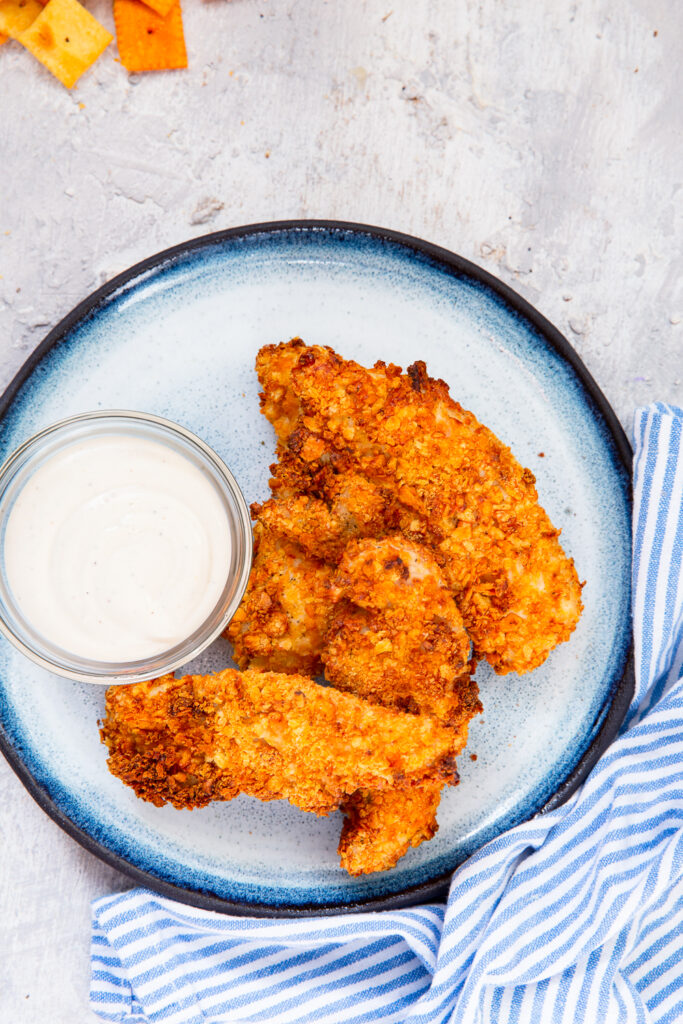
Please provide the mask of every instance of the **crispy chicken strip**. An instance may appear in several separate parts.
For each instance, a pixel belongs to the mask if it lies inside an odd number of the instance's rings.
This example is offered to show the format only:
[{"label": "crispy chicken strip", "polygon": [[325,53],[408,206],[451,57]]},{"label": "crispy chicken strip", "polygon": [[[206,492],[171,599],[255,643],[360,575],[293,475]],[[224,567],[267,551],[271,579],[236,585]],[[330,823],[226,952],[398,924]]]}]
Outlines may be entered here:
[{"label": "crispy chicken strip", "polygon": [[348,542],[353,539],[369,536],[379,537],[397,527],[397,520],[393,512],[390,492],[383,491],[361,476],[349,472],[342,475],[327,475],[320,492],[325,498],[316,497],[316,482],[300,472],[302,465],[297,459],[285,456],[283,460],[270,468],[276,474],[270,483],[275,497],[261,505],[252,503],[252,515],[257,518],[269,529],[295,541],[311,554],[333,565],[338,563]]},{"label": "crispy chicken strip", "polygon": [[201,807],[213,800],[228,800],[242,793],[264,800],[284,798],[301,809],[325,816],[359,788],[413,787],[427,781],[449,781],[455,773],[450,732],[430,717],[410,715],[370,704],[354,696],[319,685],[302,676],[227,670],[211,676],[163,677],[154,681],[108,688],[101,736],[109,750],[108,766],[111,773],[133,788],[138,796],[160,806],[168,802],[179,808]]},{"label": "crispy chicken strip", "polygon": [[[469,721],[481,708],[469,658],[469,641],[452,596],[431,551],[399,535],[377,540],[365,540],[349,543],[333,581],[332,593],[339,601],[328,633],[323,658],[328,678],[339,688],[360,694],[384,705],[433,715],[452,729],[453,754],[459,753],[466,744]],[[389,869],[412,847],[432,838],[437,830],[436,816],[442,784],[429,782],[408,792],[360,790],[342,805],[346,818],[338,847],[342,866],[353,875]]]},{"label": "crispy chicken strip", "polygon": [[338,601],[326,637],[322,658],[327,678],[338,688],[349,691],[386,706],[433,715],[445,724],[463,732],[463,741],[453,745],[461,748],[466,740],[467,722],[479,709],[476,684],[461,685],[463,676],[469,681],[470,642],[460,615],[431,551],[399,535],[378,540],[370,539],[349,543],[333,580],[332,595]]},{"label": "crispy chicken strip", "polygon": [[342,866],[353,876],[390,869],[409,849],[433,838],[438,829],[436,817],[441,795],[442,785],[438,782],[425,784],[410,790],[391,789],[380,791],[359,790],[343,804],[345,817],[338,849]]},{"label": "crispy chicken strip", "polygon": [[322,671],[320,654],[332,611],[332,602],[328,589],[333,567],[337,565],[350,538],[374,530],[385,519],[379,515],[383,499],[361,479],[349,477],[336,493],[330,509],[322,500],[305,496],[278,497],[250,507],[256,520],[254,530],[254,559],[245,595],[225,634],[233,644],[235,660],[240,667],[315,675]]},{"label": "crispy chicken strip", "polygon": [[298,397],[291,387],[292,372],[302,354],[307,351],[307,346],[299,337],[289,342],[264,346],[258,351],[256,359],[256,371],[263,390],[260,396],[261,411],[273,425],[280,441],[285,442],[291,433],[299,425],[300,405]]},{"label": "crispy chicken strip", "polygon": [[263,522],[257,522],[254,529],[255,555],[245,595],[226,632],[227,637],[233,643],[235,660],[240,667],[282,672],[298,672],[308,675],[318,675],[321,670],[320,653],[332,608],[328,588],[334,570],[318,558],[314,557],[293,541],[267,527]]},{"label": "crispy chicken strip", "polygon": [[378,362],[372,370],[340,357],[330,348],[306,346],[299,340],[261,348],[256,365],[263,388],[262,408],[279,435],[279,459],[273,489],[317,496],[330,502],[331,491],[348,474],[367,479],[380,493],[393,495],[389,507],[393,525],[410,538],[429,544],[440,559],[478,657],[485,657],[499,674],[528,671],[540,665],[555,646],[569,638],[581,613],[581,586],[572,560],[563,553],[556,530],[539,504],[533,474],[520,466],[507,446],[450,397],[445,381],[428,378],[424,362],[415,362],[404,375],[399,367]]},{"label": "crispy chicken strip", "polygon": [[310,556],[333,566],[338,563],[352,533],[345,524],[322,500],[305,496],[293,496],[267,500],[263,505],[255,503],[251,506],[252,513],[267,532],[299,547]]}]

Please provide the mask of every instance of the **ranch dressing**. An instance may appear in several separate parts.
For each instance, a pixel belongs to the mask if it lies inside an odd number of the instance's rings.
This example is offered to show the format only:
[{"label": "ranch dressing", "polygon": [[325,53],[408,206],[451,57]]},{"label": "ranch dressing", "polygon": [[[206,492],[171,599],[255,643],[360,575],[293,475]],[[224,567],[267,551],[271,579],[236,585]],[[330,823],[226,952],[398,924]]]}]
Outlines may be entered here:
[{"label": "ranch dressing", "polygon": [[6,579],[27,622],[46,640],[75,655],[96,661],[127,662],[154,657],[189,637],[205,621],[219,601],[229,574],[231,542],[228,517],[219,495],[209,478],[188,458],[162,443],[123,433],[74,442],[48,457],[22,488],[9,514],[4,541]]}]

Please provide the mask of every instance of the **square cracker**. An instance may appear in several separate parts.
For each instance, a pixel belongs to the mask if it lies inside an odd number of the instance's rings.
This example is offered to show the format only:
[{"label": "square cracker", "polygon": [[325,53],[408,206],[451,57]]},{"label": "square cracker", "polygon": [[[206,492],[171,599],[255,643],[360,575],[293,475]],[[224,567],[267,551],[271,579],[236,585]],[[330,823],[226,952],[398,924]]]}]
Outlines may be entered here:
[{"label": "square cracker", "polygon": [[85,70],[97,59],[114,37],[76,0],[49,0],[47,5],[29,27],[17,39],[68,88],[72,87]]},{"label": "square cracker", "polygon": [[159,15],[139,0],[114,0],[114,15],[119,53],[123,65],[130,72],[177,69],[188,67],[180,5],[177,1],[166,16]]},{"label": "square cracker", "polygon": [[28,28],[41,12],[43,8],[39,0],[0,0],[0,33],[15,39]]}]

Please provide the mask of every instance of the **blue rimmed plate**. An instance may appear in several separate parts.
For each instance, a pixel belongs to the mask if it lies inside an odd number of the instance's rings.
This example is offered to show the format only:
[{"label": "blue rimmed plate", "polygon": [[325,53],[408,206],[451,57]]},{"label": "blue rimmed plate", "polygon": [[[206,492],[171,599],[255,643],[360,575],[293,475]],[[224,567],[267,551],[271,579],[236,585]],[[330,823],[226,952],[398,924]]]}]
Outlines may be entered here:
[{"label": "blue rimmed plate", "polygon": [[[265,498],[275,435],[259,411],[253,359],[260,345],[300,335],[310,343],[327,344],[367,365],[380,358],[406,366],[417,358],[450,384],[452,395],[496,432],[535,474],[542,503],[563,533],[563,543],[583,578],[585,611],[574,635],[539,670],[525,676],[495,677],[484,665],[477,672],[485,713],[472,723],[468,750],[459,760],[461,785],[444,793],[436,838],[412,851],[391,871],[354,880],[339,869],[336,850],[342,817],[314,818],[280,802],[265,804],[246,798],[196,811],[152,807],[108,774],[96,723],[103,711],[104,689],[61,680],[30,664],[5,641],[0,642],[0,746],[34,797],[56,821],[87,848],[142,883],[201,907],[241,913],[317,913],[403,905],[442,895],[449,873],[473,851],[508,827],[562,801],[575,789],[616,732],[634,685],[629,664],[630,448],[615,416],[575,352],[552,326],[512,290],[462,258],[410,237],[359,225],[309,221],[259,225],[215,234],[174,247],[132,268],[90,296],[51,332],[14,381],[0,402],[2,459],[39,428],[61,418],[95,408],[136,408],[175,420],[205,439],[233,470],[248,502]],[[221,640],[192,666],[200,672],[228,664],[230,648]]]}]

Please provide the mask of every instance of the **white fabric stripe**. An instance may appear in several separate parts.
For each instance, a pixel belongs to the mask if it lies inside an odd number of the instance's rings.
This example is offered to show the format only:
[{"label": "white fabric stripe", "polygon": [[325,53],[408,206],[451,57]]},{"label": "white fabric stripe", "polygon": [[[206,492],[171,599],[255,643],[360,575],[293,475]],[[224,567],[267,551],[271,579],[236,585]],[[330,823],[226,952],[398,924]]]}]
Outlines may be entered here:
[{"label": "white fabric stripe", "polygon": [[[395,982],[391,995],[391,1001],[420,990],[426,983],[424,978],[416,981],[404,982],[405,970],[399,967],[373,979],[366,985],[334,992],[326,992],[312,999],[306,985],[297,990],[294,986],[289,992],[280,992],[277,998],[273,997],[266,1005],[262,1000],[249,1007],[249,1016],[267,1013],[265,1020],[286,1024],[291,1021],[296,1024],[312,1014],[316,1021],[334,1024],[340,1019],[334,1004],[340,1000],[353,1000],[353,1015],[370,1012],[388,1002],[384,996],[367,995],[367,987]],[[219,1007],[227,1000],[224,992],[221,997],[212,1001],[213,1009],[204,1012],[220,1015]],[[241,1019],[242,1010],[228,1010],[228,1020]]]},{"label": "white fabric stripe", "polygon": [[600,950],[596,966],[593,973],[592,983],[588,993],[586,1019],[594,1021],[607,1021],[611,1018],[606,1010],[608,1003],[605,997],[605,977],[611,975],[610,969],[612,960],[613,942],[604,945]]},{"label": "white fabric stripe", "polygon": [[[371,935],[384,928],[385,920],[379,914],[351,915],[335,920],[328,918],[310,918],[296,922],[282,922],[244,918],[230,919],[212,912],[197,912],[210,914],[219,928],[225,927],[228,933],[249,931],[252,935],[255,925],[259,940],[276,942],[280,940],[310,942],[314,944],[324,939],[336,941]],[[118,902],[103,911],[100,919],[103,925],[108,925],[108,936],[119,938],[123,935],[149,925],[150,920],[168,919],[188,930],[204,931],[214,923],[204,922],[200,917],[179,913],[170,901],[159,897],[152,897],[156,903],[136,919],[112,924],[121,914]],[[397,911],[391,915],[397,926],[420,931],[424,937],[424,945],[431,953],[433,940],[430,928],[426,920],[422,920],[412,911]],[[441,915],[435,907],[429,907],[429,923],[440,924]],[[140,908],[150,900],[146,898],[140,901]]]},{"label": "white fabric stripe", "polygon": [[[655,645],[657,640],[656,629],[664,623],[664,612],[661,602],[665,599],[667,587],[672,574],[680,572],[680,566],[671,564],[669,559],[667,572],[657,572],[657,591],[654,601],[653,628],[653,638]],[[657,469],[662,479],[665,473],[673,469],[674,453],[669,454],[660,442],[660,450],[657,457]],[[675,507],[673,496],[659,496],[658,488],[651,502],[650,518],[655,526],[660,506],[664,506],[668,503],[670,508]],[[660,431],[670,438],[674,421],[672,417],[654,413],[652,420],[658,424]],[[675,522],[669,521],[662,540],[665,545],[672,543],[675,530]],[[677,468],[677,476],[674,480],[674,491],[678,485],[683,469],[679,464]],[[659,636],[659,657],[666,656],[666,648]],[[643,587],[642,601],[652,600]],[[642,561],[648,564],[648,572],[651,567],[651,557]],[[650,685],[653,672],[645,682]],[[636,645],[639,641],[638,631],[636,631]],[[636,599],[636,607],[638,610],[638,593]],[[664,560],[664,556],[660,554],[660,560]]]},{"label": "white fabric stripe", "polygon": [[[148,929],[153,924],[163,928],[163,932],[157,934],[163,941],[163,934],[171,931],[171,927],[165,915],[158,911],[148,911],[136,922],[126,922],[118,925],[112,929],[112,940],[119,944],[125,940],[125,936],[141,928]],[[156,943],[150,951],[147,934],[126,943],[126,958],[138,957],[142,961],[142,955],[146,952],[151,956],[156,950]],[[274,929],[269,928],[258,932],[256,937],[259,944],[276,944],[278,940],[282,943],[286,941],[281,925]],[[376,922],[372,922],[373,928],[366,931],[359,929],[349,929],[351,935],[331,938],[332,942],[354,941],[357,936],[369,942],[377,932],[374,926]],[[428,964],[434,962],[434,950],[425,943],[411,935],[407,937],[411,943],[418,947],[418,951]],[[306,938],[301,947],[315,944],[311,936],[311,930],[309,926],[306,930]],[[422,932],[429,938],[429,929],[423,925]],[[289,945],[296,945],[296,938],[289,940]],[[331,932],[330,926],[321,928],[325,932]],[[225,938],[238,938],[226,934]],[[188,922],[184,921],[182,926],[186,927]],[[269,943],[268,935],[273,935]],[[409,922],[412,929],[413,922]]]},{"label": "white fabric stripe", "polygon": [[[681,912],[683,908],[683,885],[679,877],[673,884],[673,891],[677,896],[666,909],[658,927],[649,934],[644,934],[641,941],[633,952],[631,959],[633,966],[628,968],[629,975],[634,984],[649,998],[650,983],[656,979],[658,970],[669,958],[672,947],[674,951],[680,951],[681,943],[680,924]],[[670,910],[676,910],[676,917],[671,916]]]},{"label": "white fabric stripe", "polygon": [[[672,659],[671,669],[668,675],[667,684],[667,691],[683,674],[683,613],[680,619],[677,623],[677,632],[681,635],[681,639]],[[682,575],[681,588],[681,597],[683,600],[683,577]]]},{"label": "white fabric stripe", "polygon": [[581,956],[577,962],[577,969],[575,970],[567,991],[564,1006],[559,1008],[559,1024],[574,1024],[575,1020],[576,1007],[580,994],[583,982],[584,975],[582,967],[585,969],[585,956]]},{"label": "white fabric stripe", "polygon": [[564,972],[553,975],[550,979],[546,996],[546,1004],[551,1008],[550,1019],[554,1021],[559,1020],[565,1004],[566,996],[566,987],[567,983],[565,977]]},{"label": "white fabric stripe", "polygon": [[[534,999],[535,989],[535,985],[528,985],[524,987],[524,993],[521,1004],[519,1014],[519,1022],[525,1022],[533,1020],[531,1015]],[[572,1018],[568,1024],[575,1024],[575,1018]]]},{"label": "white fabric stripe", "polygon": [[112,1003],[119,1003],[123,1001],[128,1001],[130,992],[121,986],[101,978],[94,979],[93,985],[101,996],[109,997]]},{"label": "white fabric stripe", "polygon": [[[542,943],[544,957],[552,955],[553,951],[557,952],[557,969],[562,969],[575,960],[580,948],[592,938],[593,927],[596,917],[596,901],[600,899],[601,919],[605,917],[604,905],[609,897],[613,902],[619,894],[632,892],[632,882],[628,880],[619,882],[613,875],[609,879],[609,891],[601,890],[596,882],[592,897],[582,912],[578,914],[578,904],[583,901],[586,894],[585,884],[572,899],[567,901],[565,911],[571,922],[571,931],[575,936],[569,949],[560,954],[560,947],[564,947],[570,939],[565,930],[553,939],[546,938],[548,923],[544,920],[535,927],[527,927],[523,934],[524,946]],[[642,859],[642,852],[637,852],[631,857],[626,857],[619,861],[617,874],[627,870],[629,866]],[[613,929],[619,927],[619,921],[631,914],[627,906],[619,912],[617,919],[612,925]],[[511,949],[510,954],[517,955],[517,949]],[[519,972],[519,965],[515,963],[515,970]],[[601,888],[605,883],[604,878],[600,883]],[[507,980],[507,975],[503,973],[503,980]]]},{"label": "white fabric stripe", "polygon": [[[667,1024],[680,1024],[682,1017],[681,1012],[681,1005],[683,1001],[680,985],[673,991],[652,1010],[652,1019],[659,1021],[667,1021]],[[670,982],[680,981],[680,962],[677,969],[673,971],[669,974]],[[673,1012],[677,1007],[678,1013]]]},{"label": "white fabric stripe", "polygon": [[[653,675],[657,680],[666,669],[671,653],[668,643],[670,639],[669,632],[671,625],[668,621],[667,591],[664,587],[657,595],[657,614],[653,633],[654,665]],[[672,526],[677,526],[678,510],[670,505],[667,514]],[[671,539],[668,545],[668,553],[670,560],[673,556],[674,542],[674,527],[671,531]],[[683,490],[683,479],[682,477],[679,489]],[[675,573],[678,577],[680,569]],[[672,574],[676,571],[672,569]],[[674,612],[672,608],[670,614]]]},{"label": "white fabric stripe", "polygon": [[[669,653],[666,642],[669,638],[665,635],[666,623],[666,599],[672,577],[676,577],[677,589],[681,574],[681,563],[673,560],[674,543],[677,539],[677,531],[683,500],[683,471],[674,476],[672,490],[667,505],[661,556],[662,563],[669,565],[669,571],[666,575],[658,574],[658,604],[661,600],[661,612],[653,640],[653,646],[658,655],[655,662],[655,673],[658,677],[664,669]],[[673,452],[667,460],[667,471],[671,471],[674,456]],[[680,452],[680,437],[678,443],[679,449],[676,454],[677,460]],[[672,421],[669,421],[669,431],[672,435]]]},{"label": "white fabric stripe", "polygon": [[[370,985],[387,983],[393,980],[395,984],[389,998],[383,995],[366,998],[365,989],[356,991],[353,1012],[354,1016],[365,1014],[375,1015],[382,1005],[386,1005],[413,994],[418,994],[428,981],[425,979],[413,980],[409,982],[404,981],[405,969],[397,968],[394,972],[378,979],[373,979]],[[274,1020],[290,1021],[294,1024],[300,1024],[302,1017],[315,1014],[315,1021],[322,1021],[326,1024],[338,1024],[340,1009],[334,1004],[347,997],[347,993],[324,993],[315,1001],[306,999],[305,1003],[299,1001],[300,997],[297,992],[292,1008],[285,1017],[278,1013]]]},{"label": "white fabric stripe", "polygon": [[[216,954],[211,957],[203,956],[200,963],[202,968],[215,966],[216,970],[231,978],[236,971],[243,971],[245,976],[254,970],[275,967],[272,978],[268,981],[257,979],[247,982],[245,977],[240,982],[241,988],[246,991],[249,985],[256,991],[265,985],[274,983],[285,984],[289,979],[298,977],[303,970],[316,972],[325,980],[324,971],[353,949],[353,944],[342,948],[334,947],[311,961],[308,967],[295,966],[282,966],[285,962],[301,955],[306,951],[294,949],[286,949],[267,956],[259,949],[254,949],[254,962],[249,968],[243,968],[230,966],[239,955],[238,949],[230,953],[231,960],[226,963],[226,954]],[[398,942],[383,954],[388,955],[406,947]],[[364,963],[369,963],[370,953],[363,953]]]},{"label": "white fabric stripe", "polygon": [[[149,908],[145,909],[140,909],[140,919],[128,920],[112,927],[108,932],[110,942],[126,947],[128,955],[134,956],[139,948],[144,949],[149,941],[149,936],[156,933],[158,926],[171,929],[174,923],[169,922],[167,913],[160,909]],[[143,936],[134,939],[128,937],[142,929]],[[103,928],[107,926],[106,917],[100,921]]]},{"label": "white fabric stripe", "polygon": [[[671,925],[679,919],[683,908],[683,883],[679,877],[674,883],[663,906],[658,908],[656,918],[650,922],[646,920],[642,923],[638,946],[632,951],[628,972],[632,982],[640,988],[645,978],[650,974],[653,964],[661,959],[667,959],[664,951],[670,942],[680,943],[681,939],[677,924]],[[638,963],[643,955],[647,957],[642,964]]]},{"label": "white fabric stripe", "polygon": [[[650,688],[652,681],[652,627],[648,625],[649,616],[645,614],[644,603],[648,598],[648,580],[652,567],[650,557],[642,557],[639,575],[636,584],[636,593],[642,592],[642,621],[644,625],[641,646],[641,687]],[[658,523],[658,501],[652,500],[646,515],[642,549],[644,554],[651,551],[655,540],[655,533]],[[666,469],[666,458],[661,456],[656,459],[651,478],[644,482],[644,490],[651,495],[660,493]],[[670,425],[666,420],[659,419],[659,441],[662,442],[662,435],[670,433]],[[636,613],[641,610],[637,608]]]},{"label": "white fabric stripe", "polygon": [[[254,958],[254,967],[271,967],[276,968],[281,962],[291,959],[295,956],[305,951],[294,948],[284,949],[280,947],[277,951],[270,953],[265,953],[265,948],[259,943],[239,946],[229,951],[207,957],[203,954],[200,963],[209,966],[213,960],[217,968],[221,963],[229,962],[226,970],[230,970],[229,963],[243,957],[250,952]],[[136,989],[151,998],[160,986],[159,979],[155,978],[144,981],[140,979],[146,972],[149,962],[145,961],[145,972],[136,973]],[[316,958],[313,962],[314,969],[319,969],[336,960],[342,955],[338,947],[333,947],[325,956]],[[183,950],[182,944],[177,943],[174,950],[163,950],[163,962],[169,964],[175,954]],[[157,957],[152,966],[161,958]],[[287,977],[287,969],[282,976]]]},{"label": "white fabric stripe", "polygon": [[[401,947],[398,943],[389,949],[379,951],[365,957],[361,963],[341,967],[323,975],[307,980],[306,987],[309,991],[319,985],[331,985],[336,980],[341,979],[358,971],[376,969],[372,972],[379,978],[388,970],[390,976],[397,970],[401,974],[406,972],[405,966],[385,969],[384,965],[406,951],[405,946]],[[288,986],[278,984],[278,991],[268,995],[260,995],[261,990],[279,982],[279,978],[270,981],[262,979],[246,983],[241,981],[239,987],[241,996],[253,995],[253,1010],[260,1013],[282,1001],[284,991]],[[206,1006],[211,1007],[223,1001],[224,994],[206,999]],[[295,982],[298,974],[302,973],[301,969],[292,977]],[[307,996],[305,1005],[309,1006],[309,997]],[[324,995],[323,1002],[330,997]],[[339,950],[335,956],[339,960]],[[328,962],[334,963],[331,957]]]},{"label": "white fabric stripe", "polygon": [[[664,951],[658,951],[657,958],[658,965],[662,968],[662,972],[652,977],[648,983],[640,983],[639,988],[650,1004],[663,992],[674,982],[681,987],[681,959],[680,936],[677,944],[674,939],[668,945]],[[677,993],[677,998],[681,997],[682,993],[679,986]]]},{"label": "white fabric stripe", "polygon": [[[528,876],[526,884],[515,888],[514,893],[515,901],[526,903],[537,893],[542,890],[547,881],[542,874],[527,872]],[[552,876],[557,879],[566,863],[572,863],[574,858],[579,859],[584,856],[588,849],[595,845],[596,840],[593,834],[588,834],[581,844],[577,844],[572,847],[571,856],[569,853],[564,861],[554,866],[552,870]],[[598,814],[610,801],[610,796],[608,792],[593,810],[591,816],[592,821],[596,818]],[[586,826],[586,822],[581,822],[582,829]],[[547,851],[550,852],[550,843]],[[520,873],[519,879],[524,876]],[[624,799],[628,798],[625,793]]]},{"label": "white fabric stripe", "polygon": [[[324,1002],[329,996],[313,996],[313,991],[321,987],[327,988],[333,985],[335,981],[353,977],[356,973],[364,971],[372,974],[372,982],[381,984],[388,977],[395,975],[404,975],[408,969],[418,969],[415,961],[411,962],[401,958],[404,962],[397,965],[395,961],[400,954],[406,951],[394,948],[375,953],[349,966],[342,966],[326,974],[308,979],[305,986],[306,991],[305,1000],[307,1006],[312,999],[320,999]],[[256,996],[254,1007],[262,1011],[282,1001],[287,994],[288,986],[278,986],[275,992]],[[240,996],[249,995],[249,988],[241,983],[240,988]],[[358,982],[354,981],[353,986],[349,985],[343,991],[352,991]],[[210,1005],[220,1002],[220,998],[211,998]],[[269,987],[267,979],[259,988]],[[428,973],[421,969],[422,977]]]},{"label": "white fabric stripe", "polygon": [[[634,508],[641,509],[640,519],[644,528],[648,522],[647,509],[643,507],[645,498],[649,495],[649,487],[646,495],[646,485],[644,477],[644,464],[648,458],[652,428],[652,417],[648,416],[645,425],[642,449],[636,448],[634,462]],[[642,622],[644,618],[645,587],[644,583],[647,577],[647,559],[642,556],[642,551],[652,545],[650,536],[650,545],[644,540],[634,552],[634,564],[640,557],[640,564],[637,570],[637,576],[634,580],[633,615],[635,621]],[[642,645],[637,635],[634,646],[634,659],[638,693],[634,695],[634,702],[642,698],[643,675],[642,656]],[[637,539],[639,524],[637,520],[634,524],[634,535]],[[655,529],[653,524],[651,534]]]},{"label": "white fabric stripe", "polygon": [[[522,948],[512,946],[504,962],[499,961],[496,971],[497,982],[501,984],[512,982],[516,974],[521,984],[531,979],[526,976],[528,971],[521,969],[518,957],[521,952],[534,943],[534,937],[538,930],[524,935]],[[609,909],[616,904],[624,890],[628,890],[628,883],[618,883],[612,879],[609,891],[602,894],[598,906],[606,917],[610,910],[605,911],[605,904]],[[556,957],[556,970],[562,970],[576,959],[580,944],[578,937],[570,949]],[[595,894],[581,915],[572,922],[574,928],[578,933],[583,920],[592,923],[596,912],[597,893]],[[567,941],[567,936],[562,934],[553,939],[544,941],[542,948],[543,960]],[[521,963],[526,963],[530,954],[526,953]],[[481,955],[485,957],[488,951],[485,947]],[[571,917],[572,907],[568,907],[568,916]]]}]

